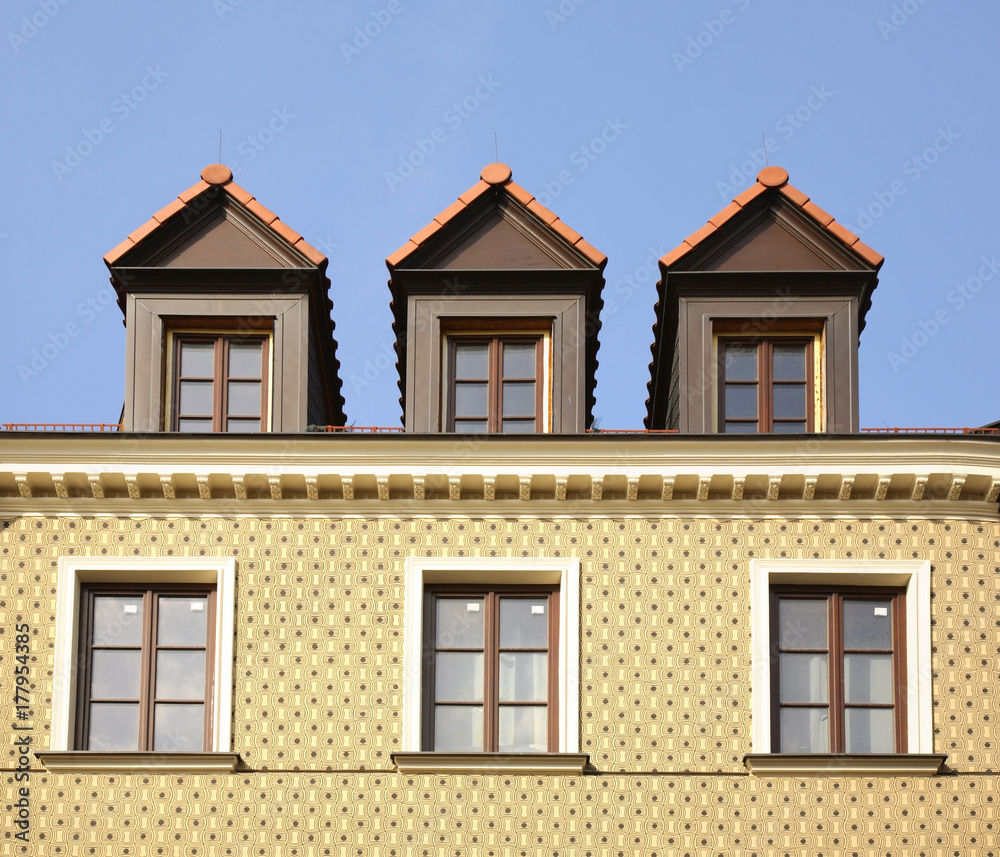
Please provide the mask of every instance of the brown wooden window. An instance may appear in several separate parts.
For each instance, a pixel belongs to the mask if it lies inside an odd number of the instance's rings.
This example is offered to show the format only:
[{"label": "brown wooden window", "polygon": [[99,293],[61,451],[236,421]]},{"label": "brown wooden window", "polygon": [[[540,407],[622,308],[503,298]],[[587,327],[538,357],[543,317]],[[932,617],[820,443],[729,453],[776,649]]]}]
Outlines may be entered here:
[{"label": "brown wooden window", "polygon": [[813,431],[814,420],[813,387],[813,340],[777,337],[773,339],[738,339],[720,338],[719,343],[719,397],[720,431],[727,433],[803,433]]},{"label": "brown wooden window", "polygon": [[215,601],[215,588],[207,585],[160,585],[152,589],[135,586],[90,584],[82,586],[81,603],[78,704],[75,742],[78,749],[98,751],[206,751],[212,748],[211,719]]},{"label": "brown wooden window", "polygon": [[902,590],[853,587],[832,591],[802,586],[791,589],[772,589],[772,746],[782,753],[889,753],[906,751],[905,596]]},{"label": "brown wooden window", "polygon": [[266,430],[268,390],[267,376],[268,358],[268,336],[224,334],[214,335],[185,335],[176,335],[175,346],[172,430],[189,432],[258,432]]},{"label": "brown wooden window", "polygon": [[448,431],[464,433],[533,433],[541,431],[542,405],[541,337],[500,335],[477,337],[449,337],[448,374]]},{"label": "brown wooden window", "polygon": [[434,587],[425,591],[426,629],[425,651],[431,660],[425,674],[424,749],[455,752],[550,752],[558,748],[558,589],[552,586],[496,586],[488,588],[455,585]]}]

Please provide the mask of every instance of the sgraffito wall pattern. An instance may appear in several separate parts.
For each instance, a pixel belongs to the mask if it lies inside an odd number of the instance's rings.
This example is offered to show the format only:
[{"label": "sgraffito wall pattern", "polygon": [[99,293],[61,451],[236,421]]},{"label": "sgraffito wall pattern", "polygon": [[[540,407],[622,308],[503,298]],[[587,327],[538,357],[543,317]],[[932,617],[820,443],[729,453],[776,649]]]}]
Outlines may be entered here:
[{"label": "sgraffito wall pattern", "polygon": [[[51,707],[57,557],[235,556],[238,582],[234,682],[233,747],[248,770],[229,774],[184,774],[145,770],[116,774],[51,774],[35,761],[31,772],[30,843],[18,842],[4,822],[0,853],[51,855],[350,855],[507,856],[824,854],[998,855],[997,696],[1000,691],[1000,544],[997,523],[972,521],[617,518],[204,518],[27,517],[8,520],[0,533],[0,689],[8,712],[1,721],[5,815],[14,813],[16,755],[13,709],[15,625],[29,624],[35,747],[46,748]],[[750,776],[741,762],[750,744],[749,562],[754,558],[932,560],[935,752],[948,753],[948,774],[935,777]],[[504,774],[400,775],[389,756],[402,747],[403,561],[406,556],[580,557],[581,561],[580,743],[597,772],[573,777]]]}]

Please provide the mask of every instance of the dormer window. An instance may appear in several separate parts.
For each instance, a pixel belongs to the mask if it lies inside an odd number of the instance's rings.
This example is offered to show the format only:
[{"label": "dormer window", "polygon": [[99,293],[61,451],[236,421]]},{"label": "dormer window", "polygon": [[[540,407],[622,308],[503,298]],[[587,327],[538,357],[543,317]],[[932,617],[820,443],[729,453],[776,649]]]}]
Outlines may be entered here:
[{"label": "dormer window", "polygon": [[174,376],[170,430],[186,432],[259,432],[268,430],[269,370],[269,335],[177,333],[172,335]]}]

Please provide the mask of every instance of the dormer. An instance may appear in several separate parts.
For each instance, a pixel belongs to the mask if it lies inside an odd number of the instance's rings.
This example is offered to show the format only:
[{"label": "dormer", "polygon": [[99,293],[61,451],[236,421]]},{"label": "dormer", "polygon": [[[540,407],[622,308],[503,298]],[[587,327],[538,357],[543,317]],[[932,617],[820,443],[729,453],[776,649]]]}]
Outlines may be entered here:
[{"label": "dormer", "polygon": [[607,259],[512,180],[510,167],[496,162],[483,168],[481,180],[388,259],[404,428],[408,432],[507,433],[581,433],[592,424],[604,269]]},{"label": "dormer", "polygon": [[303,432],[309,424],[345,425],[325,257],[233,181],[230,169],[218,164],[205,167],[200,180],[104,257],[125,316],[127,361],[123,430],[147,432]]},{"label": "dormer", "polygon": [[802,433],[858,431],[858,344],[883,258],[788,183],[787,171],[772,165],[759,172],[757,182],[661,260],[645,427],[693,433]]}]

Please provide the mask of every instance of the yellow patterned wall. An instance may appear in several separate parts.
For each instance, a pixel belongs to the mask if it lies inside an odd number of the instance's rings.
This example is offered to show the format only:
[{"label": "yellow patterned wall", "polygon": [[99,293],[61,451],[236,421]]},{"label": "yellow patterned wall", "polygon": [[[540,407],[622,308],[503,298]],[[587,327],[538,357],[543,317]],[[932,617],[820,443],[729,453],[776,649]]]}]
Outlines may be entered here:
[{"label": "yellow patterned wall", "polygon": [[[997,696],[1000,691],[1000,532],[995,522],[890,520],[516,519],[275,518],[149,519],[64,517],[12,519],[0,532],[0,731],[5,765],[3,814],[14,813],[14,626],[30,624],[36,745],[46,747],[51,705],[57,556],[236,556],[238,584],[234,678],[233,748],[250,771],[224,775],[143,772],[109,775],[48,774],[37,763],[31,774],[31,843],[22,844],[5,823],[0,854],[77,855],[406,855],[515,857],[680,854],[851,854],[998,855]],[[750,746],[749,560],[756,558],[932,560],[935,752],[947,753],[952,774],[935,777],[761,777],[748,775],[742,761]],[[598,773],[572,777],[481,775],[399,775],[389,757],[402,743],[403,559],[408,556],[580,557],[581,561],[581,745]]]}]

